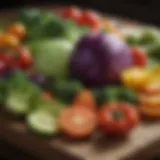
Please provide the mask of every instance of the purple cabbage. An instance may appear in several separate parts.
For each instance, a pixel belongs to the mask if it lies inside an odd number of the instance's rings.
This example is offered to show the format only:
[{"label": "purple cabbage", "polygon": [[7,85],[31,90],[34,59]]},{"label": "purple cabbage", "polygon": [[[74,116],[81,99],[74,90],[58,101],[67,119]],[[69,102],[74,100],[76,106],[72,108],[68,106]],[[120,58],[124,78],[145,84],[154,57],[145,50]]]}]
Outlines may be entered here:
[{"label": "purple cabbage", "polygon": [[99,33],[91,33],[86,35],[78,42],[72,55],[70,68],[72,77],[77,78],[83,82],[86,85],[90,87],[100,87],[109,84],[115,83],[119,81],[121,72],[125,69],[131,66],[132,66],[132,55],[131,55],[129,47],[122,41],[118,39],[112,35]]}]

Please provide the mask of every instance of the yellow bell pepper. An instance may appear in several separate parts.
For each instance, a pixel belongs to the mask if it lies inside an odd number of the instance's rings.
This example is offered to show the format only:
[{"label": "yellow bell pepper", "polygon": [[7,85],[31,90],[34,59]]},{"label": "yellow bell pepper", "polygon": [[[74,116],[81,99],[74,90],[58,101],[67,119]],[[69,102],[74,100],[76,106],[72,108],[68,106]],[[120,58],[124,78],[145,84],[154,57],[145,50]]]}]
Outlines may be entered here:
[{"label": "yellow bell pepper", "polygon": [[125,86],[131,89],[139,91],[140,90],[144,88],[148,82],[150,76],[150,72],[147,69],[143,68],[133,67],[135,68],[130,68],[126,70],[121,74],[121,78],[122,82],[124,85]]}]

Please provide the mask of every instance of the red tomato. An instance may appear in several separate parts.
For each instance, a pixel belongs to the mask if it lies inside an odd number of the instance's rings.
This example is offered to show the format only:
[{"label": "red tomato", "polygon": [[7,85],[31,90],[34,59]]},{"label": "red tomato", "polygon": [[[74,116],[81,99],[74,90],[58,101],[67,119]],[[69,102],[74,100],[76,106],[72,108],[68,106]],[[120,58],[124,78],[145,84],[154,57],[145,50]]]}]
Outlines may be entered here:
[{"label": "red tomato", "polygon": [[101,109],[101,110],[99,114],[99,120],[100,126],[101,126],[103,131],[108,134],[112,136],[121,136],[125,135],[133,128],[138,124],[139,118],[137,112],[133,106],[129,104],[123,103],[111,103],[106,105]]},{"label": "red tomato", "polygon": [[19,64],[21,68],[26,69],[30,68],[30,67],[32,63],[32,57],[30,51],[29,52],[28,48],[20,48],[19,53],[20,55]]},{"label": "red tomato", "polygon": [[80,12],[81,11],[76,8],[71,7],[69,8],[68,8],[62,12],[61,16],[65,19],[69,19],[70,18],[75,21],[78,22],[80,17],[81,12],[80,14]]},{"label": "red tomato", "polygon": [[81,108],[71,107],[73,108],[68,108],[62,111],[60,115],[59,122],[59,126],[62,131],[69,136],[73,138],[85,138],[91,135],[96,128],[97,124],[97,118],[95,114],[93,112],[86,108]]},{"label": "red tomato", "polygon": [[144,67],[147,65],[148,61],[148,59],[144,52],[139,48],[132,48],[131,50],[133,57],[133,61],[135,66]]},{"label": "red tomato", "polygon": [[79,24],[84,25],[86,25],[90,27],[94,30],[99,30],[101,28],[101,24],[99,16],[95,13],[87,10],[83,12],[79,21]]},{"label": "red tomato", "polygon": [[9,69],[8,66],[4,61],[0,60],[0,75],[1,75],[5,74],[8,70]]},{"label": "red tomato", "polygon": [[15,68],[27,69],[31,66],[32,60],[31,54],[30,53],[28,49],[26,48],[19,48],[17,49],[16,49],[8,51],[8,53],[4,54],[3,59],[10,67]]},{"label": "red tomato", "polygon": [[96,103],[94,99],[94,97],[91,91],[87,90],[84,90],[80,92],[75,98],[73,102],[73,105],[77,107],[86,107],[91,109],[94,110],[96,109]]}]

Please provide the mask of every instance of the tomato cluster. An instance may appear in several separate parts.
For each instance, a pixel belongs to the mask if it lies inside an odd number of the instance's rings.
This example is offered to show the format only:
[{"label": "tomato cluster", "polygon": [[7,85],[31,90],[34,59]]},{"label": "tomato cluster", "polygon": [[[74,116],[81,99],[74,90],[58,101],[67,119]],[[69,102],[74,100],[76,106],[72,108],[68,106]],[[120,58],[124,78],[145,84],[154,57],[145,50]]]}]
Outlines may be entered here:
[{"label": "tomato cluster", "polygon": [[94,30],[98,30],[102,27],[101,23],[100,18],[96,13],[88,10],[82,11],[76,8],[71,7],[69,8],[68,8],[61,13],[61,16],[65,19],[71,19],[77,23],[78,24],[83,26],[87,26]]},{"label": "tomato cluster", "polygon": [[4,64],[4,66],[6,66],[12,69],[17,68],[19,68],[23,70],[27,70],[31,67],[32,61],[32,57],[30,52],[27,48],[21,47],[23,48],[19,47],[21,48],[16,48],[12,49],[2,50],[0,54],[0,62]]}]

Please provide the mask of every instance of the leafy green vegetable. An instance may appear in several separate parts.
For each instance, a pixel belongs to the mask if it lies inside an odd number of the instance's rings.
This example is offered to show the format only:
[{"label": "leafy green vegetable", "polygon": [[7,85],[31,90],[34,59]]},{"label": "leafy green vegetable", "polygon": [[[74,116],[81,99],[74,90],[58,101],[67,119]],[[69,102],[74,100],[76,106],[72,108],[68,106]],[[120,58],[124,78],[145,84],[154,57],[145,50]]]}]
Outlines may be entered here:
[{"label": "leafy green vegetable", "polygon": [[137,94],[133,91],[132,91],[127,88],[122,87],[119,91],[118,97],[119,101],[123,101],[133,104],[137,104],[138,103],[138,99]]},{"label": "leafy green vegetable", "polygon": [[159,38],[154,31],[150,30],[152,31],[148,30],[146,31],[145,31],[140,35],[139,42],[140,45],[153,44],[159,41]]},{"label": "leafy green vegetable", "polygon": [[5,103],[6,108],[10,111],[16,114],[25,114],[29,112],[35,105],[41,93],[39,88],[35,85],[28,81],[24,75],[20,73],[16,73],[12,75],[8,82],[7,91],[7,93]]},{"label": "leafy green vegetable", "polygon": [[81,83],[80,82],[75,80],[73,81],[59,80],[61,81],[58,81],[54,82],[52,90],[53,93],[57,98],[65,103],[70,104],[68,103],[72,103],[73,100],[76,95],[81,91],[83,87]]},{"label": "leafy green vegetable", "polygon": [[73,45],[68,41],[61,39],[54,39],[52,40],[46,40],[33,43],[30,46],[30,48],[32,52],[34,57],[34,61],[33,61],[35,69],[39,72],[45,74],[45,75],[54,77],[55,79],[59,79],[67,77],[69,74],[69,63],[72,51]]},{"label": "leafy green vegetable", "polygon": [[41,11],[38,9],[34,8],[26,9],[28,8],[25,8],[21,9],[18,15],[18,20],[20,21],[29,29],[34,26],[38,24],[35,24],[38,22],[41,14]]},{"label": "leafy green vegetable", "polygon": [[131,46],[135,46],[139,44],[139,40],[137,36],[133,35],[128,35],[126,39],[127,44]]},{"label": "leafy green vegetable", "polygon": [[108,94],[106,88],[95,88],[97,89],[93,89],[93,94],[95,98],[97,106],[101,106],[102,105],[106,102],[108,101]]},{"label": "leafy green vegetable", "polygon": [[98,88],[93,90],[94,95],[98,106],[100,106],[108,102],[117,102],[121,101],[128,102],[134,104],[138,103],[137,102],[137,95],[132,91],[126,88],[117,86],[110,86],[112,87],[102,88]]},{"label": "leafy green vegetable", "polygon": [[151,46],[147,48],[147,52],[149,57],[160,61],[160,43],[156,43],[158,44],[151,45]]},{"label": "leafy green vegetable", "polygon": [[80,27],[75,23],[73,21],[67,20],[62,19],[62,18],[55,14],[50,12],[42,11],[38,10],[33,8],[34,9],[30,9],[22,10],[19,14],[19,19],[26,27],[28,31],[28,40],[35,40],[53,38],[61,38],[65,39],[70,40],[73,42],[76,42],[83,34],[87,32],[87,29],[84,27]]}]

